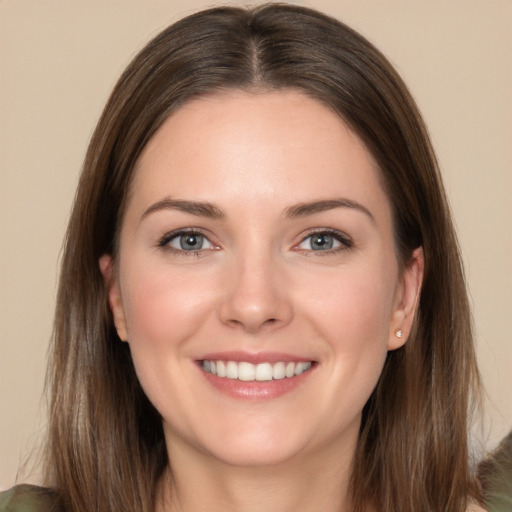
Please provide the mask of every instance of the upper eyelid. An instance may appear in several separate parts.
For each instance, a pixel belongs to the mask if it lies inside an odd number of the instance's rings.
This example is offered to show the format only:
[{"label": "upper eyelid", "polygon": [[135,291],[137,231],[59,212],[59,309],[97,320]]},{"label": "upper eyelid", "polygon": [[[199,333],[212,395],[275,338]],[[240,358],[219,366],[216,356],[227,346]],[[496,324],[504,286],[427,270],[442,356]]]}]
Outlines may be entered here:
[{"label": "upper eyelid", "polygon": [[212,240],[212,236],[207,231],[200,228],[180,228],[175,230],[170,231],[161,236],[158,241],[158,245],[165,245],[171,240],[181,235],[186,234],[197,234],[202,236],[206,238],[212,245],[218,245]]},{"label": "upper eyelid", "polygon": [[[302,234],[298,242],[293,246],[296,248],[305,241],[312,236],[320,234],[326,234],[334,237],[343,245],[345,249],[353,247],[354,243],[352,238],[344,232],[336,229],[330,228],[313,228],[307,232]],[[315,252],[321,252],[326,253],[339,251],[341,249],[337,248],[323,251],[312,251]],[[308,249],[299,249],[301,250],[308,251]]]},{"label": "upper eyelid", "polygon": [[344,241],[352,241],[352,237],[346,233],[337,229],[331,228],[313,228],[308,230],[300,235],[300,240],[303,241],[309,237],[318,234],[327,234],[332,236],[337,237]]}]

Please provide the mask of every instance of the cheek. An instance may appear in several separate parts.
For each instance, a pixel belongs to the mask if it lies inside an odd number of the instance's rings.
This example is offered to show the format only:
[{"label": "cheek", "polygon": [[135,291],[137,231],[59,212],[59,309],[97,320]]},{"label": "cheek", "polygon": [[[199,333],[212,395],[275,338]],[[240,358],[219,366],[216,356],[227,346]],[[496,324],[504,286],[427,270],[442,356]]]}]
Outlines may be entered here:
[{"label": "cheek", "polygon": [[127,323],[128,339],[133,349],[135,345],[143,345],[155,348],[167,348],[191,337],[199,326],[198,319],[207,314],[207,304],[211,303],[209,291],[208,276],[197,275],[193,276],[186,272],[172,271],[164,266],[155,265],[149,270],[137,273],[127,271],[124,281],[123,294],[123,302]]},{"label": "cheek", "polygon": [[304,289],[310,290],[309,294],[304,294],[304,301],[313,318],[317,319],[316,324],[330,333],[329,339],[340,338],[350,345],[363,345],[363,341],[379,343],[387,342],[389,327],[393,309],[395,290],[395,282],[393,266],[387,268],[387,273],[379,266],[374,267],[368,266],[353,267],[336,271],[324,277],[321,281],[313,275],[309,284],[305,284]]},{"label": "cheek", "polygon": [[373,267],[363,266],[332,273],[329,279],[324,279],[325,286],[323,291],[318,285],[309,287],[312,291],[304,302],[304,309],[319,338],[323,340],[326,359],[332,363],[332,375],[339,375],[337,392],[343,392],[346,396],[351,395],[355,397],[354,405],[358,407],[364,404],[377,382],[386,358],[391,318],[393,309],[395,285],[393,266],[388,267],[388,274],[383,273],[381,266]]},{"label": "cheek", "polygon": [[180,413],[196,401],[192,389],[189,384],[190,356],[193,350],[198,331],[206,324],[212,309],[212,301],[207,276],[169,269],[166,265],[154,265],[149,269],[142,272],[135,270],[143,268],[135,264],[126,264],[123,279],[123,302],[131,354],[137,375],[141,385],[149,399],[160,413],[173,424],[182,425],[185,430],[192,428],[185,414],[182,418]]}]

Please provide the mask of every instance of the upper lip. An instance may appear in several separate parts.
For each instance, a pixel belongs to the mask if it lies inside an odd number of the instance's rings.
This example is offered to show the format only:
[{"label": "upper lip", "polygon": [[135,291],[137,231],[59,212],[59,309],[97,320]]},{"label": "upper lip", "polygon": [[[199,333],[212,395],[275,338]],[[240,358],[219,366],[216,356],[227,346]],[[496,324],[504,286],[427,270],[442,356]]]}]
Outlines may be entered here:
[{"label": "upper lip", "polygon": [[256,352],[234,351],[227,351],[225,352],[208,353],[197,359],[200,361],[206,360],[213,361],[224,361],[247,362],[254,364],[266,363],[289,362],[312,362],[315,360],[307,356],[303,356],[286,353],[270,352]]}]

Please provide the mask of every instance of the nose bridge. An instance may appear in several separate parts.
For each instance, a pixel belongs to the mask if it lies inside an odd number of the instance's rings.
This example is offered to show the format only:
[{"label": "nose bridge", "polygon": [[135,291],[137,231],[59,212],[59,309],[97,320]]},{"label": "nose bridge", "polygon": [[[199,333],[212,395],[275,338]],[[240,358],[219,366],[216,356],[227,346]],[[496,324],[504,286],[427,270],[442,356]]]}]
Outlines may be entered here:
[{"label": "nose bridge", "polygon": [[248,332],[254,333],[262,329],[285,324],[292,318],[292,306],[283,283],[284,278],[278,257],[271,248],[261,243],[254,243],[242,248],[234,255],[228,269],[228,282],[221,309],[222,321],[230,325],[242,327]]}]

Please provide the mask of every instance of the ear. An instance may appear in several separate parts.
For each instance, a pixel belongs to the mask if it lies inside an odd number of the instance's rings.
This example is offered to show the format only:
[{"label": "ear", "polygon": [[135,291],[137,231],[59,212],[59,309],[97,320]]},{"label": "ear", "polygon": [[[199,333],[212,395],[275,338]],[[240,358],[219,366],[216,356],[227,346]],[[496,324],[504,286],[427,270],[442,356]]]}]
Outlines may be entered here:
[{"label": "ear", "polygon": [[411,259],[403,272],[397,291],[394,310],[390,324],[390,331],[388,339],[388,350],[394,350],[402,346],[407,340],[410,334],[418,307],[424,271],[424,258],[422,246],[413,251]]},{"label": "ear", "polygon": [[99,265],[108,293],[108,299],[110,308],[113,316],[114,322],[119,337],[123,342],[128,340],[125,317],[119,286],[114,275],[113,263],[112,256],[105,254],[99,258]]}]

